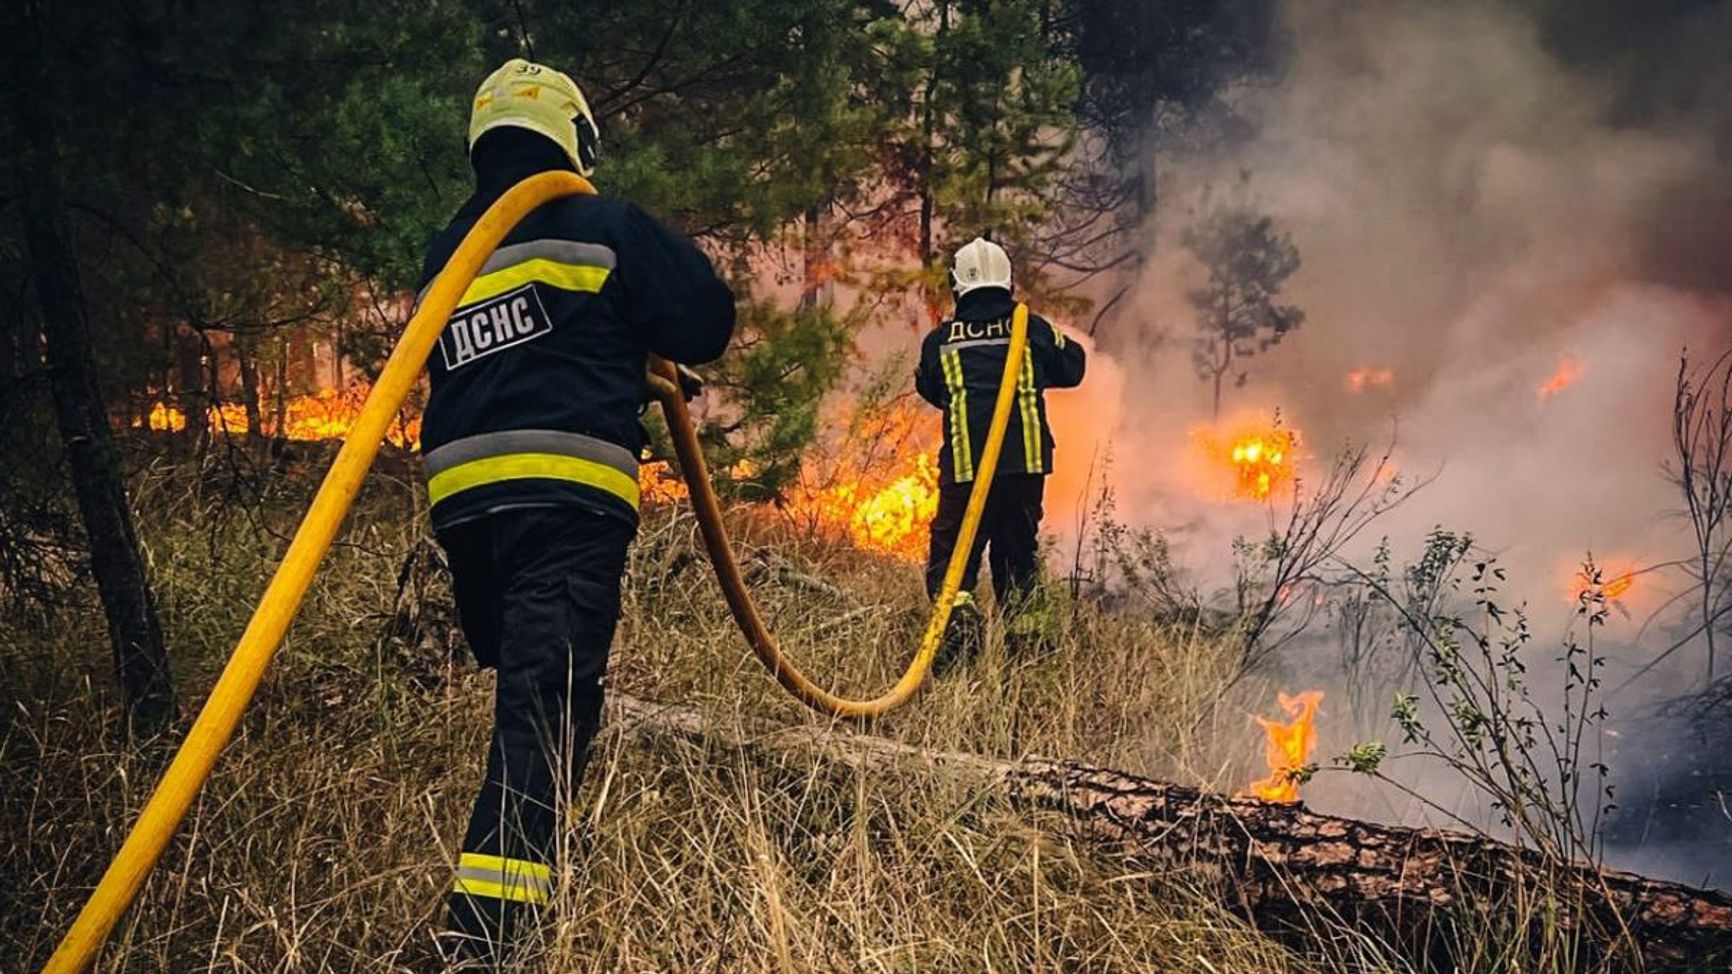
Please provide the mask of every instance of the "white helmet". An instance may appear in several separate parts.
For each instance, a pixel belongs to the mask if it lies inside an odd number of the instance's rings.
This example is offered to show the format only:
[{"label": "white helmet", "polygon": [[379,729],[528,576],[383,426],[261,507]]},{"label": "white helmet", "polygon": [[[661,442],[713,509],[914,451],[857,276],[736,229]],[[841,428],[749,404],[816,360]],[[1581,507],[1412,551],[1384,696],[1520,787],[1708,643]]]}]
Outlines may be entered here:
[{"label": "white helmet", "polygon": [[954,255],[951,274],[953,288],[958,297],[983,286],[1010,289],[1012,282],[1012,269],[1009,257],[1002,247],[982,237],[978,237],[960,248]]}]

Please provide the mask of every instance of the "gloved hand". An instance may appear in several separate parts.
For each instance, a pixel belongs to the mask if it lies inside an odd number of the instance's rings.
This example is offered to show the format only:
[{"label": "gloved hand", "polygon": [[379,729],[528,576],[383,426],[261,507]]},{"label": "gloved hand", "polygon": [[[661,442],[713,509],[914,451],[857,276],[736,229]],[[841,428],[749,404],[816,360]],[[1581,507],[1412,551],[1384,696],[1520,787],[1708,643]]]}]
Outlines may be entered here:
[{"label": "gloved hand", "polygon": [[705,384],[703,378],[693,370],[684,365],[677,365],[676,370],[678,375],[680,390],[687,403],[702,394]]}]

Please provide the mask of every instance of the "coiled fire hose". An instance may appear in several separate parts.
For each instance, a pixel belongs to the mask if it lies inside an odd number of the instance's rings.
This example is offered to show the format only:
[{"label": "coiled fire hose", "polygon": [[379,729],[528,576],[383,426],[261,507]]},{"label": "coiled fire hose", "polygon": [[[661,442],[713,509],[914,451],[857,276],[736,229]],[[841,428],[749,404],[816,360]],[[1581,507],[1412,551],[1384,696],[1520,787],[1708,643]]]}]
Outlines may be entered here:
[{"label": "coiled fire hose", "polygon": [[[80,974],[87,969],[159,859],[229,740],[277,650],[397,414],[456,305],[505,235],[530,212],[553,199],[596,192],[588,180],[568,171],[535,174],[507,191],[479,217],[430,288],[379,375],[223,671],[158,786],[95,889],[43,969],[43,974]],[[838,697],[817,686],[782,655],[751,601],[725,532],[720,505],[709,483],[701,448],[673,365],[652,359],[652,384],[663,407],[708,552],[732,614],[756,654],[785,689],[808,706],[834,716],[869,719],[910,700],[926,676],[948,622],[1000,451],[1026,345],[1026,308],[1018,304],[1006,364],[989,434],[956,547],[920,648],[905,673],[889,691],[876,698],[860,701]]]}]

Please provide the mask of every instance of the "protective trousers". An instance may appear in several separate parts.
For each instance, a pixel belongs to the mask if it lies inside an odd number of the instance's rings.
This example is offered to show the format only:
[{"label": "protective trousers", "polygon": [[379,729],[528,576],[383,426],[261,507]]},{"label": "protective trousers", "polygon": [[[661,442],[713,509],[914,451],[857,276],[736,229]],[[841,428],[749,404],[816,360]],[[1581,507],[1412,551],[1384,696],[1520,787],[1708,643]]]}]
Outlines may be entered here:
[{"label": "protective trousers", "polygon": [[490,969],[526,926],[526,916],[548,901],[554,886],[557,839],[564,810],[571,805],[600,719],[603,676],[619,612],[620,581],[635,525],[573,505],[500,511],[438,531],[438,539],[448,554],[461,626],[479,664],[497,670],[494,725],[484,779],[467,827],[449,906],[452,954]]},{"label": "protective trousers", "polygon": [[[1000,608],[1020,604],[1036,588],[1039,572],[1039,533],[1046,476],[1038,474],[1006,474],[995,477],[987,498],[983,514],[967,563],[959,592],[972,592],[977,583],[983,549],[991,548],[989,558],[995,597]],[[929,597],[937,596],[957,541],[973,484],[964,482],[940,486],[937,511],[931,526],[925,582]]]}]

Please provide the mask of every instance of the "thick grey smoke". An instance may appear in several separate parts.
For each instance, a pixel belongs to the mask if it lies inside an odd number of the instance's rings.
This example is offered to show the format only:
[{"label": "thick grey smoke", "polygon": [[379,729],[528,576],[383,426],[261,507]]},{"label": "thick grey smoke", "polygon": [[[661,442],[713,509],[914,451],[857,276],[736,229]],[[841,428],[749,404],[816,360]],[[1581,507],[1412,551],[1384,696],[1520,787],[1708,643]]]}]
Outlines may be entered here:
[{"label": "thick grey smoke", "polygon": [[[1379,441],[1395,430],[1403,472],[1439,476],[1397,520],[1416,530],[1438,523],[1473,532],[1553,590],[1567,587],[1570,567],[1588,551],[1646,562],[1674,556],[1671,492],[1661,476],[1673,379],[1681,347],[1709,354],[1732,336],[1724,281],[1712,271],[1727,254],[1711,242],[1732,237],[1732,211],[1711,201],[1732,199],[1714,122],[1687,125],[1674,113],[1632,120],[1621,87],[1564,63],[1547,47],[1541,22],[1508,4],[1305,0],[1285,10],[1294,46],[1289,70],[1278,83],[1234,96],[1254,135],[1206,158],[1182,158],[1165,166],[1156,252],[1132,309],[1104,343],[1126,376],[1114,440],[1116,484],[1129,511],[1151,525],[1222,521],[1229,531],[1245,523],[1238,515],[1211,516],[1182,472],[1188,427],[1206,419],[1207,389],[1190,371],[1187,348],[1194,318],[1183,297],[1200,272],[1176,240],[1205,198],[1239,197],[1275,217],[1300,247],[1304,262],[1289,291],[1309,318],[1285,343],[1249,362],[1249,383],[1229,395],[1227,412],[1280,410],[1321,462],[1347,441]],[[1355,370],[1370,370],[1372,381],[1353,384]],[[1560,389],[1541,391],[1561,371]]]},{"label": "thick grey smoke", "polygon": [[[1401,471],[1437,479],[1380,527],[1407,556],[1434,523],[1472,533],[1500,556],[1547,639],[1569,620],[1571,575],[1588,551],[1612,566],[1664,563],[1689,551],[1661,465],[1668,458],[1671,397],[1680,349],[1708,358],[1732,343],[1732,108],[1725,51],[1732,43],[1728,4],[1557,4],[1553,20],[1512,4],[1484,2],[1295,0],[1284,11],[1293,44],[1288,71],[1275,83],[1231,96],[1251,135],[1233,145],[1165,162],[1152,261],[1128,313],[1102,342],[1113,361],[1112,403],[1089,394],[1086,408],[1094,421],[1115,409],[1112,479],[1125,520],[1166,529],[1204,579],[1222,570],[1228,538],[1257,530],[1261,513],[1200,495],[1187,429],[1208,419],[1207,388],[1191,373],[1187,347],[1194,320],[1183,296],[1200,274],[1177,240],[1205,200],[1233,196],[1271,214],[1293,237],[1305,261],[1289,292],[1308,320],[1281,345],[1250,362],[1248,385],[1229,394],[1227,413],[1280,411],[1321,465],[1346,441],[1382,441],[1394,431]],[[1640,622],[1683,583],[1644,575],[1609,628],[1629,667],[1654,650],[1637,640]],[[1071,440],[1067,463],[1091,448]]]}]

